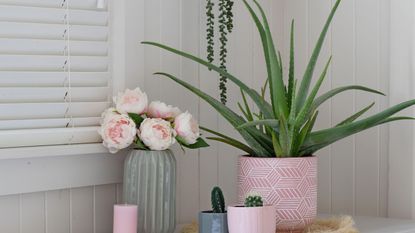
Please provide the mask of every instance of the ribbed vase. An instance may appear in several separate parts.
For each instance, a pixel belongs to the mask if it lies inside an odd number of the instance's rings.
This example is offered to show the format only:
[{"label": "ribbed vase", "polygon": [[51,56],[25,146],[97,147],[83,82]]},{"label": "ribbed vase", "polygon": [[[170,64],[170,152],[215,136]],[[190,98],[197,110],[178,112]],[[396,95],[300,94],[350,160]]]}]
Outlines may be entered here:
[{"label": "ribbed vase", "polygon": [[176,222],[175,214],[176,210],[175,198],[176,194],[176,161],[174,155],[170,150],[156,151],[132,150],[126,158],[124,166],[124,184],[123,192],[124,202],[128,204],[134,204],[138,205],[138,232],[143,233],[174,233]]}]

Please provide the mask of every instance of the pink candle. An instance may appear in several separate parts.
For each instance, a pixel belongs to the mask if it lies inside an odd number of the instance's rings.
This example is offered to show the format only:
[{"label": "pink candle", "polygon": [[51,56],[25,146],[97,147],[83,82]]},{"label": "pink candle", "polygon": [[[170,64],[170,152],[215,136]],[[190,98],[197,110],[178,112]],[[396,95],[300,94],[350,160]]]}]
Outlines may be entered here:
[{"label": "pink candle", "polygon": [[113,233],[137,233],[137,205],[132,205],[123,204],[119,205],[114,205],[114,218],[113,229]]}]

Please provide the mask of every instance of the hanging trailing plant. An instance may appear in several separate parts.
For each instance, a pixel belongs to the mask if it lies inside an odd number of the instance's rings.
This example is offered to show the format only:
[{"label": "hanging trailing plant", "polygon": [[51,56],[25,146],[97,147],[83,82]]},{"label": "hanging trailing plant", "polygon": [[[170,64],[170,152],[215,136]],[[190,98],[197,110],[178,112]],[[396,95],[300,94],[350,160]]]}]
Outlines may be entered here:
[{"label": "hanging trailing plant", "polygon": [[207,22],[207,37],[206,35],[207,43],[207,59],[211,64],[214,60],[214,21],[215,17],[213,11],[214,3],[211,1],[213,0],[207,0],[206,10]]},{"label": "hanging trailing plant", "polygon": [[[226,66],[227,50],[228,34],[232,33],[233,25],[233,14],[232,10],[234,3],[232,0],[219,0],[219,17],[218,15],[219,28],[220,38],[219,36],[220,47],[219,56],[220,68],[226,71],[227,70]],[[211,64],[214,60],[214,33],[215,17],[213,11],[214,4],[211,0],[207,0],[206,12],[207,18],[207,59]],[[220,95],[220,99],[223,104],[226,104],[227,100],[227,88],[226,86],[227,80],[226,76],[220,75],[220,81],[219,85]]]}]

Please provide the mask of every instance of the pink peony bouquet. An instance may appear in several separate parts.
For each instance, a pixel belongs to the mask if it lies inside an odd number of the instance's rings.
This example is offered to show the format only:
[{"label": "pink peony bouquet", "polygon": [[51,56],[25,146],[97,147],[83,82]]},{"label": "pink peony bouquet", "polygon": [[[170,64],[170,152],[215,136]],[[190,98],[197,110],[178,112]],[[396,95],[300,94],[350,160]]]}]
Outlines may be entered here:
[{"label": "pink peony bouquet", "polygon": [[115,108],[110,108],[104,111],[102,115],[101,126],[98,131],[103,140],[103,145],[108,148],[111,153],[115,153],[120,150],[128,147],[133,144],[135,148],[143,150],[166,150],[172,145],[177,142],[183,147],[194,149],[209,146],[201,137],[198,123],[189,112],[182,112],[179,108],[171,106],[159,101],[154,101],[148,104],[148,99],[146,94],[137,87],[134,91],[128,89],[114,98]]}]

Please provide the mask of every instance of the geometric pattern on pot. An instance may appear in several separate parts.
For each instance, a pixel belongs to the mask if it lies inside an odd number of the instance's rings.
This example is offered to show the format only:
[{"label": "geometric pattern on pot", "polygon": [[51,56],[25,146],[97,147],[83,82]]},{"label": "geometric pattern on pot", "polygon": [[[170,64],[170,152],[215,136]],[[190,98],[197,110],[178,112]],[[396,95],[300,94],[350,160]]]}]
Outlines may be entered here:
[{"label": "geometric pattern on pot", "polygon": [[300,232],[315,219],[317,210],[317,157],[285,158],[268,158],[240,157],[238,163],[238,188],[239,204],[243,204],[246,195],[251,192],[256,192],[262,195],[265,204],[274,205],[276,208],[277,228],[277,232]]}]

